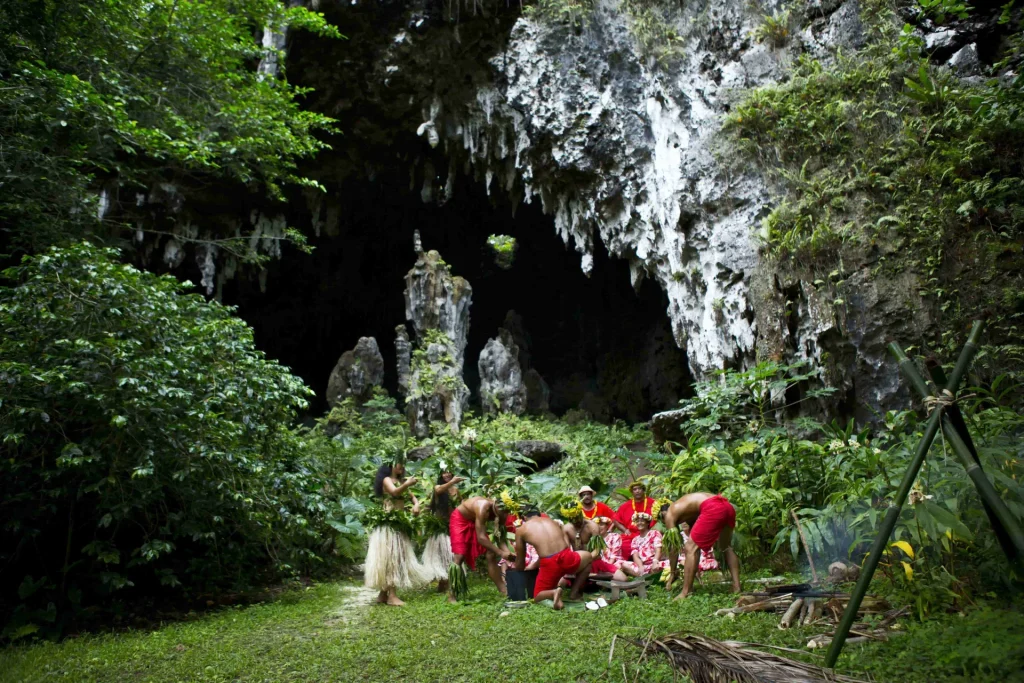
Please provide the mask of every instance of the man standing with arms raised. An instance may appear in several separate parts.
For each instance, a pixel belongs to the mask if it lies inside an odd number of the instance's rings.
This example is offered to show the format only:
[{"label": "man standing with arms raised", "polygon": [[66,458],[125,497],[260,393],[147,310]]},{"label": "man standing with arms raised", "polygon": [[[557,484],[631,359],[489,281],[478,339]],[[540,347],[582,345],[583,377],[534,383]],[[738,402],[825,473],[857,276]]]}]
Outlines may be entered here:
[{"label": "man standing with arms raised", "polygon": [[[503,533],[509,512],[502,504],[494,500],[480,496],[475,496],[465,500],[451,513],[449,527],[454,564],[462,571],[464,562],[468,562],[470,569],[475,569],[476,558],[486,553],[488,575],[502,594],[507,595],[505,582],[498,565],[499,558],[511,561],[515,558],[507,548],[499,548],[488,538],[487,523],[494,520]],[[457,602],[457,597],[450,587],[448,598],[448,602]]]},{"label": "man standing with arms raised", "polygon": [[[699,492],[685,495],[671,504],[664,516],[664,522],[670,533],[684,522],[690,525],[690,534],[684,545],[684,582],[682,591],[677,599],[685,598],[690,594],[698,568],[700,551],[710,551],[719,540],[731,576],[733,593],[740,593],[739,560],[731,545],[736,519],[735,507],[721,495]],[[677,576],[677,556],[673,551],[669,556],[670,571],[669,586]]]},{"label": "man standing with arms raised", "polygon": [[539,569],[534,590],[534,602],[552,598],[554,610],[563,610],[562,589],[557,585],[566,574],[576,574],[570,595],[571,599],[579,599],[589,574],[592,555],[586,551],[575,551],[571,548],[562,525],[549,518],[527,515],[527,520],[516,530],[516,569],[522,571],[525,566],[526,550],[526,543],[533,545],[540,556]]}]

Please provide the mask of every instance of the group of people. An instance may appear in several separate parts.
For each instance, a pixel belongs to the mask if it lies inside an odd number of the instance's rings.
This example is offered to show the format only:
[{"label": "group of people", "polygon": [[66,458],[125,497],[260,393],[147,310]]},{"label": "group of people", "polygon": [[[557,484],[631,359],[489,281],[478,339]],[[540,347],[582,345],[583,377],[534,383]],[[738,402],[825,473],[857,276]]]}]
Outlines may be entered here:
[{"label": "group of people", "polygon": [[[533,601],[551,600],[555,609],[563,609],[563,591],[569,589],[569,599],[579,599],[590,575],[603,574],[620,581],[668,569],[667,589],[678,579],[678,565],[683,565],[683,586],[679,598],[690,596],[697,572],[718,567],[712,551],[718,543],[730,573],[734,592],[740,591],[738,558],[731,546],[736,511],[725,497],[709,493],[690,493],[674,501],[649,498],[645,484],[639,480],[630,485],[631,498],[613,511],[607,504],[595,500],[595,491],[587,485],[579,489],[577,499],[560,506],[559,522],[507,491],[496,497],[472,496],[453,506],[462,478],[444,470],[432,489],[429,513],[441,522],[447,521],[447,535],[442,526],[426,541],[421,559],[417,559],[411,539],[400,529],[383,523],[371,531],[365,569],[365,585],[379,590],[378,602],[402,606],[395,591],[437,582],[439,592],[447,592],[450,603],[460,598],[459,576],[464,576],[465,566],[475,570],[477,561],[483,556],[489,577],[500,592],[506,595],[505,572],[511,568],[520,571],[537,568]],[[410,491],[417,478],[405,479],[404,463],[381,466],[375,482],[375,491],[385,510],[420,512],[420,503]],[[660,521],[667,528],[664,534],[653,527]],[[493,523],[496,533],[492,536],[487,532]],[[515,538],[513,547],[509,546],[509,535]]]}]

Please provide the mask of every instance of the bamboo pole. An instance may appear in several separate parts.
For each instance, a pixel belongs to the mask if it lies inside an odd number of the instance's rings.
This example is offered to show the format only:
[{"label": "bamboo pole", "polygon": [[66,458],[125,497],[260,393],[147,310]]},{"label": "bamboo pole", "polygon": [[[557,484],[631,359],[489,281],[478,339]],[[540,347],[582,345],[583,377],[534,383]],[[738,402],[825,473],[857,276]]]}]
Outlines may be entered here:
[{"label": "bamboo pole", "polygon": [[[1024,556],[1024,533],[1017,520],[1003,502],[980,466],[974,459],[969,449],[953,426],[948,417],[943,415],[943,433],[969,475],[976,487],[982,500],[986,502],[999,521],[1003,526],[1019,556]],[[1007,558],[1011,560],[1016,558]]]},{"label": "bamboo pole", "polygon": [[854,623],[859,608],[897,521],[904,503],[922,465],[926,455],[939,430],[942,410],[935,410],[927,421],[924,434],[910,466],[905,474],[893,503],[888,510],[875,540],[862,566],[862,570],[840,622],[826,658],[826,668],[834,667],[850,629]]},{"label": "bamboo pole", "polygon": [[[974,484],[982,500],[986,503],[1005,530],[1018,556],[1024,556],[1024,531],[998,494],[976,460],[951,419],[943,409],[942,422],[942,432]],[[955,395],[954,382],[962,379],[970,360],[977,351],[976,337],[983,325],[979,322],[974,325],[970,338],[958,363],[949,379],[946,389],[949,393]],[[918,392],[925,390],[926,384],[918,371],[900,349],[900,367]],[[939,412],[939,406],[935,406],[935,412]],[[1008,558],[1011,562],[1015,560],[1012,556]],[[964,357],[970,355],[964,364]],[[925,392],[922,397],[928,397]]]},{"label": "bamboo pole", "polygon": [[[826,667],[834,667],[856,617],[859,608],[911,488],[939,429],[944,425],[945,405],[936,402],[926,423],[924,434],[909,468],[906,472],[896,496],[883,521],[880,532],[867,556],[860,576],[838,626],[826,658]],[[972,325],[972,330],[946,386],[946,392],[954,398],[961,382],[978,350],[978,342],[984,326],[979,320]],[[928,397],[930,392],[927,384],[900,346],[893,341],[889,346],[907,380],[922,397]],[[983,473],[977,470],[981,477],[987,481]],[[1003,502],[995,496],[1001,507]]]}]

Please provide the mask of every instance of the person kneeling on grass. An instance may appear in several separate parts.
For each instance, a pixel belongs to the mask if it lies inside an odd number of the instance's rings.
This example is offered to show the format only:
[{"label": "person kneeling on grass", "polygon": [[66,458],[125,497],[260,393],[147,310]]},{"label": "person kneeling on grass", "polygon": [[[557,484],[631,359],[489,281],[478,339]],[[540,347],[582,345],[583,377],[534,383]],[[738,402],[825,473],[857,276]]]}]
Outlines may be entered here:
[{"label": "person kneeling on grass", "polygon": [[562,525],[552,519],[538,516],[533,516],[526,519],[516,532],[515,551],[516,570],[523,571],[526,564],[526,543],[532,544],[540,555],[538,575],[536,579],[534,591],[534,602],[552,598],[555,611],[563,609],[562,593],[563,589],[558,585],[562,578],[569,573],[576,575],[570,594],[570,599],[579,599],[590,572],[592,554],[586,551],[575,551],[571,548]]},{"label": "person kneeling on grass", "polygon": [[[738,557],[731,546],[733,531],[736,525],[736,510],[727,499],[720,495],[701,492],[686,495],[673,502],[665,514],[664,521],[670,533],[679,533],[678,529],[684,522],[690,525],[690,535],[683,545],[685,558],[683,589],[677,599],[686,598],[691,592],[699,564],[699,551],[711,551],[717,542],[723,550],[725,560],[731,575],[733,593],[740,593],[739,564]],[[671,575],[668,588],[677,574],[675,553],[669,555]]]}]

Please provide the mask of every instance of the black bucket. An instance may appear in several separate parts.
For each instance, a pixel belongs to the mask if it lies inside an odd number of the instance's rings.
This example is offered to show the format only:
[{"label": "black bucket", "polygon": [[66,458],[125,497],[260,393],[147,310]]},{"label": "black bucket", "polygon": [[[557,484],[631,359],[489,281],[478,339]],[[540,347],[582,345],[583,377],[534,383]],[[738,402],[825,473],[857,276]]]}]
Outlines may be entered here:
[{"label": "black bucket", "polygon": [[506,580],[507,594],[508,600],[517,601],[532,599],[536,580],[538,574],[538,570],[519,571],[512,569],[508,569],[505,576]]}]

